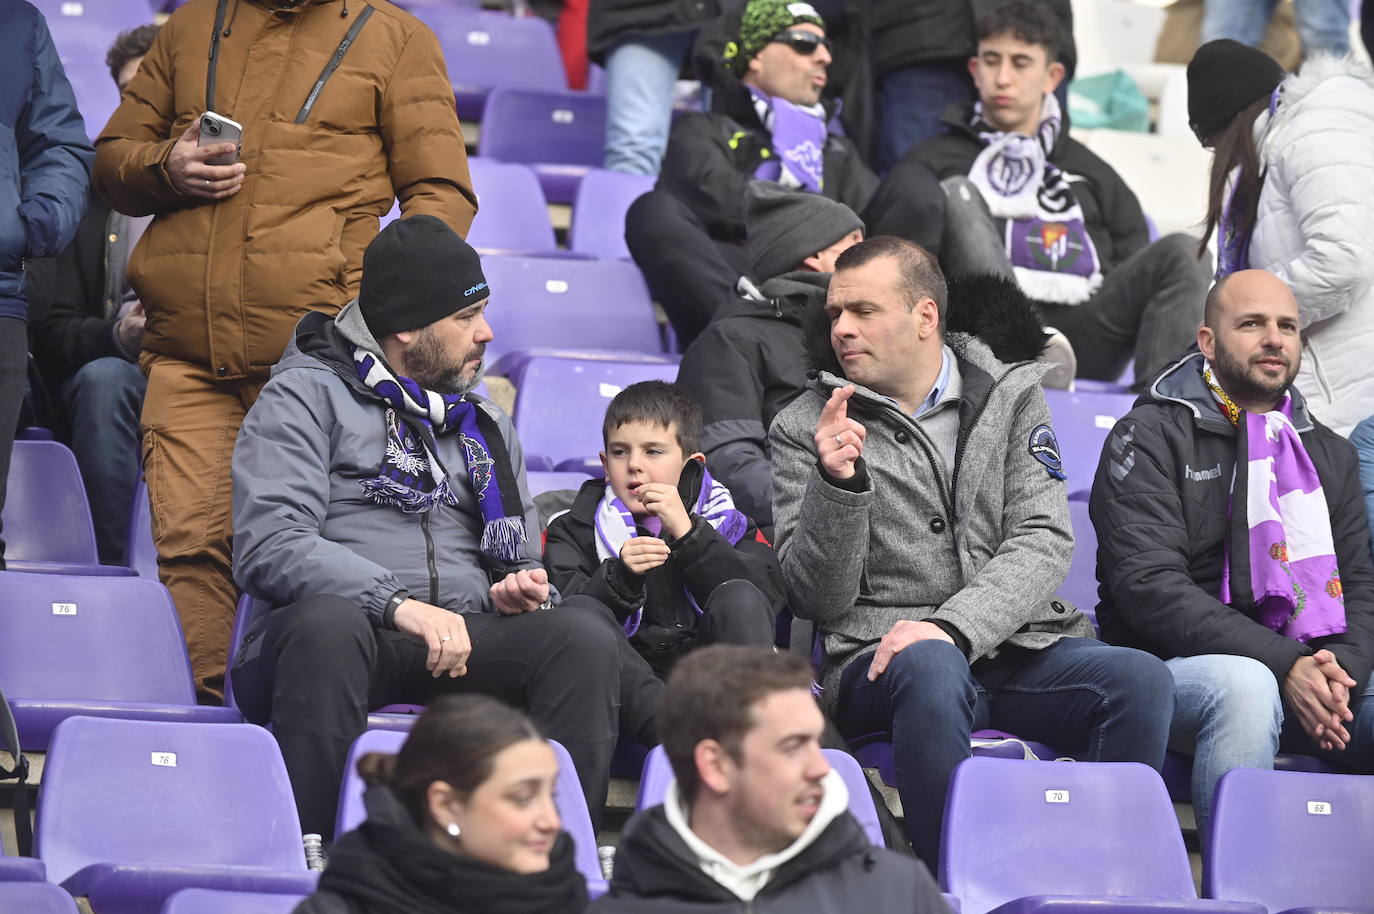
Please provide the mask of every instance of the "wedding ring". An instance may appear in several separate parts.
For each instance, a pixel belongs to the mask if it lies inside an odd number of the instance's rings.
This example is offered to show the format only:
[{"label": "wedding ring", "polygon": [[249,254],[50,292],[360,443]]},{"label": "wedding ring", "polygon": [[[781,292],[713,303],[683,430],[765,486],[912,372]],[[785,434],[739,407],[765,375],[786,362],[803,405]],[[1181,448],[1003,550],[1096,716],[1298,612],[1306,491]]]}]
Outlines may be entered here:
[{"label": "wedding ring", "polygon": [[838,446],[844,447],[844,443],[840,434],[834,436]]},{"label": "wedding ring", "polygon": [[447,642],[451,640],[451,636],[446,635],[440,638],[441,643],[443,642]]}]

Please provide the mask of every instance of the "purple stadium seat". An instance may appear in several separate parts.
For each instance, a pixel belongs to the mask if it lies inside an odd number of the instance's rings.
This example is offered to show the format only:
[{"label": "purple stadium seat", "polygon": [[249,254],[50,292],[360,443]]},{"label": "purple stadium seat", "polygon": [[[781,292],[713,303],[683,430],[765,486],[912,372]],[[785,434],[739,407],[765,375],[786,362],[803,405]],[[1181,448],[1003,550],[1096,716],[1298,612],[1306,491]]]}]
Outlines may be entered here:
[{"label": "purple stadium seat", "polygon": [[1129,411],[1136,397],[1130,393],[1075,392],[1046,389],[1045,394],[1053,419],[1053,426],[1058,440],[1064,472],[1068,475],[1069,498],[1086,500],[1106,440],[1115,422]]},{"label": "purple stadium seat", "polygon": [[8,479],[8,495],[3,508],[3,537],[6,544],[5,557],[10,570],[68,575],[131,576],[135,573],[126,567],[99,565],[89,506],[80,472],[73,454],[65,445],[55,441],[15,441]]},{"label": "purple stadium seat", "polygon": [[601,424],[608,401],[625,387],[639,381],[654,379],[674,381],[677,371],[676,364],[624,363],[554,358],[535,358],[526,365],[514,410],[515,428],[526,454],[549,457],[555,464],[576,458],[592,458],[602,449]]},{"label": "purple stadium seat", "polygon": [[158,909],[170,894],[187,887],[301,895],[312,893],[318,876],[306,869],[299,822],[290,783],[274,739],[265,729],[249,725],[145,722],[72,717],[57,727],[46,763],[35,833],[35,854],[47,864],[49,878],[76,896],[87,896],[100,914],[137,914]]},{"label": "purple stadium seat", "polygon": [[[228,651],[230,674],[226,676],[225,691],[225,705],[236,710],[238,705],[235,697],[232,670],[234,660],[252,623],[263,613],[269,611],[270,607],[266,601],[254,598],[247,594],[241,594],[239,598]],[[385,730],[408,731],[412,725],[416,716],[424,709],[420,706],[407,704],[385,706],[369,713],[367,726],[371,730],[380,729]]]},{"label": "purple stadium seat", "polygon": [[543,194],[535,174],[525,165],[499,162],[487,159],[471,158],[469,164],[473,185],[479,201],[479,210],[466,241],[483,254],[524,254],[534,256],[560,256]]},{"label": "purple stadium seat", "polygon": [[[0,855],[0,884],[16,882],[46,882],[46,869],[42,862],[34,858],[20,857],[11,857]],[[0,911],[5,910],[3,902],[0,902]]]},{"label": "purple stadium seat", "polygon": [[1070,567],[1065,582],[1059,589],[1058,593],[1086,615],[1096,625],[1096,608],[1098,601],[1098,584],[1096,576],[1096,560],[1097,538],[1089,513],[1088,502],[1076,499],[1068,501],[1074,539],[1074,550]]},{"label": "purple stadium seat", "polygon": [[[1169,750],[1166,754],[1165,762],[1161,773],[1171,799],[1176,802],[1187,803],[1192,802],[1191,785],[1193,757]],[[1274,758],[1274,769],[1278,771],[1329,774],[1338,774],[1344,772],[1341,768],[1316,757],[1281,752]]]},{"label": "purple stadium seat", "polygon": [[486,315],[495,339],[487,347],[488,364],[494,364],[500,356],[518,350],[551,347],[562,349],[627,350],[661,356],[662,343],[649,292],[639,271],[630,263],[582,260],[558,260],[524,257],[486,257],[482,266],[493,293]]},{"label": "purple stadium seat", "polygon": [[55,727],[73,715],[159,721],[240,722],[241,716],[234,709],[197,705],[182,629],[168,592],[160,583],[140,578],[69,577],[0,571],[0,614],[6,631],[0,639],[0,686],[11,703],[25,750],[45,750]]},{"label": "purple stadium seat", "polygon": [[481,120],[488,95],[492,89],[503,86],[558,91],[567,90],[566,76],[552,24],[538,17],[514,18],[506,14],[477,11],[456,6],[427,3],[414,6],[412,12],[434,31],[444,52],[455,91],[458,115],[465,120]]},{"label": "purple stadium seat", "polygon": [[943,889],[960,899],[965,914],[1051,912],[1079,914],[1153,910],[1237,914],[1265,914],[1258,905],[1197,899],[1188,857],[1173,809],[1158,774],[1141,763],[1064,763],[972,758],[959,765],[951,781],[943,828],[940,880]]},{"label": "purple stadium seat", "polygon": [[132,514],[126,544],[125,562],[138,576],[158,580],[157,550],[152,537],[150,509],[146,484],[144,480],[140,477],[135,490]]},{"label": "purple stadium seat", "polygon": [[[574,842],[576,867],[587,878],[589,894],[595,899],[606,891],[606,882],[602,876],[597,850],[596,837],[587,808],[585,799],[570,756],[560,743],[549,740],[558,760],[559,770],[555,788],[555,799],[564,830],[568,832]],[[366,817],[363,801],[364,785],[356,770],[357,759],[367,752],[397,753],[404,742],[405,734],[388,731],[368,731],[355,741],[347,760],[336,822],[336,837],[356,828]]]},{"label": "purple stadium seat", "polygon": [[78,909],[72,896],[60,887],[40,882],[17,882],[9,883],[0,881],[0,912],[23,914],[77,914]]},{"label": "purple stadium seat", "polygon": [[[858,762],[849,754],[837,749],[822,749],[832,768],[838,772],[845,783],[849,793],[849,809],[863,828],[870,842],[879,847],[886,846],[868,782]],[[657,746],[650,751],[645,760],[636,801],[636,809],[641,810],[663,803],[667,788],[673,777],[672,770],[662,746]]]},{"label": "purple stadium seat", "polygon": [[503,87],[491,91],[483,115],[477,155],[507,162],[526,163],[535,169],[547,200],[552,203],[572,203],[583,176],[603,163],[606,131],[606,100],[605,96],[568,90],[548,91]]},{"label": "purple stadium seat", "polygon": [[147,0],[33,0],[35,6],[43,12],[65,70],[72,85],[89,137],[95,138],[119,103],[118,90],[104,62],[106,52],[118,33],[154,20]]},{"label": "purple stadium seat", "polygon": [[584,473],[572,472],[530,471],[526,474],[531,497],[551,491],[568,490],[576,491],[591,477]]},{"label": "purple stadium seat", "polygon": [[655,180],[652,176],[633,175],[593,168],[580,182],[573,207],[570,230],[570,249],[603,260],[629,260],[631,256],[625,241],[625,214],[635,199],[653,188]]},{"label": "purple stadium seat", "polygon": [[178,891],[169,897],[161,910],[161,914],[290,914],[306,896],[300,895],[236,892],[191,888]]},{"label": "purple stadium seat", "polygon": [[1272,912],[1374,912],[1374,779],[1363,776],[1233,769],[1221,778],[1214,801],[1210,844],[1204,865],[1204,893],[1207,897],[1259,903]]},{"label": "purple stadium seat", "polygon": [[[1039,760],[1050,760],[1064,757],[1063,753],[1045,743],[1029,740],[1003,731],[986,729],[973,731],[970,735],[971,751],[974,756],[1009,759],[1025,759],[1027,750]],[[884,784],[893,787],[898,787],[892,746],[889,733],[882,732],[859,737],[850,741],[850,746],[862,767],[876,770]]]}]

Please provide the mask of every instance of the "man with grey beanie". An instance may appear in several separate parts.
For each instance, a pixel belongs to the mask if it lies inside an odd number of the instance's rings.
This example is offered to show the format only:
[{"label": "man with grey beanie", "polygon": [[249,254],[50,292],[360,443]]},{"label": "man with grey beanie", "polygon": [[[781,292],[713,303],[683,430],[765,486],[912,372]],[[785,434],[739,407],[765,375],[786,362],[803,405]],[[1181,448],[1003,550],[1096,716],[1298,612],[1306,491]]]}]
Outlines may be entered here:
[{"label": "man with grey beanie", "polygon": [[772,537],[772,472],[766,436],[773,417],[801,392],[807,380],[802,357],[804,317],[809,310],[822,311],[834,261],[843,251],[864,239],[863,223],[849,207],[817,194],[798,194],[771,182],[753,181],[746,195],[747,252],[756,283],[742,277],[738,287],[739,297],[721,306],[716,318],[686,350],[677,379],[703,408],[702,444],[711,473],[732,491],[738,508],[753,519],[767,537]]},{"label": "man with grey beanie", "polygon": [[480,379],[485,345],[494,337],[484,316],[491,294],[476,253],[440,219],[420,214],[390,224],[364,252],[360,295],[335,317],[313,311],[300,320],[281,360],[243,424],[233,456],[234,576],[239,588],[273,606],[251,626],[232,665],[232,684],[245,718],[272,725],[291,778],[304,830],[329,836],[349,745],[366,728],[368,711],[395,702],[424,703],[440,693],[482,692],[527,709],[544,733],[568,748],[594,818],[605,804],[610,758],[622,719],[632,738],[654,742],[653,719],[662,685],[628,644],[608,608],[586,596],[561,598],[540,563],[540,530],[525,478],[523,455],[508,415],[473,390]]}]

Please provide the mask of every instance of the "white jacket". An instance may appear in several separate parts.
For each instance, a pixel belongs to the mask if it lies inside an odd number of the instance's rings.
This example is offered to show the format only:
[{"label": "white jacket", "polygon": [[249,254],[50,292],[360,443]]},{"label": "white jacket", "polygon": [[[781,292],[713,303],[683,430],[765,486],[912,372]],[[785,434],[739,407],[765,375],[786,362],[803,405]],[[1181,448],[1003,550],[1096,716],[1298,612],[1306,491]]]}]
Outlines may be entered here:
[{"label": "white jacket", "polygon": [[1254,127],[1265,174],[1250,251],[1250,266],[1271,271],[1289,284],[1299,304],[1304,341],[1301,370],[1295,383],[1320,421],[1347,438],[1358,422],[1374,414],[1374,72],[1350,57],[1317,56],[1283,82],[1277,112],[1262,114]]}]

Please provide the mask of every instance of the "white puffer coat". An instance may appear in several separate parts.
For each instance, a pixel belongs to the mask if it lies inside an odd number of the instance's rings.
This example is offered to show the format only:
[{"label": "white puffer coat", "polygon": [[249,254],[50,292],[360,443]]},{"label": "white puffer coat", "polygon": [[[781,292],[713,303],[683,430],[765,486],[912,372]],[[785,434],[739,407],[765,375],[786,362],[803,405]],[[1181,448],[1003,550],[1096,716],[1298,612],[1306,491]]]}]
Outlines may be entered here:
[{"label": "white puffer coat", "polygon": [[1273,115],[1262,114],[1255,126],[1265,178],[1250,250],[1250,266],[1272,271],[1288,283],[1299,304],[1304,341],[1301,370],[1295,383],[1318,420],[1347,438],[1359,421],[1374,414],[1374,72],[1353,58],[1315,57],[1282,83],[1279,107]]}]

